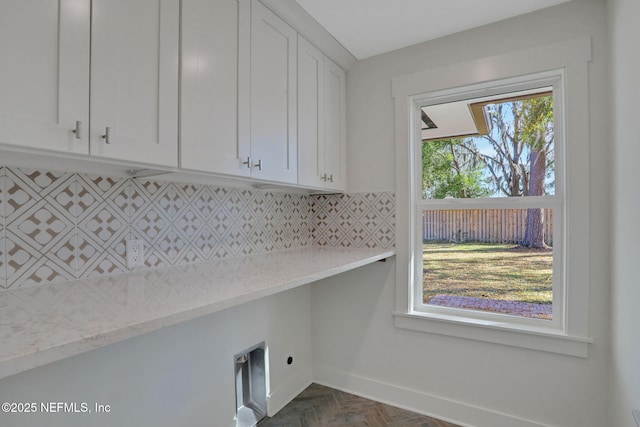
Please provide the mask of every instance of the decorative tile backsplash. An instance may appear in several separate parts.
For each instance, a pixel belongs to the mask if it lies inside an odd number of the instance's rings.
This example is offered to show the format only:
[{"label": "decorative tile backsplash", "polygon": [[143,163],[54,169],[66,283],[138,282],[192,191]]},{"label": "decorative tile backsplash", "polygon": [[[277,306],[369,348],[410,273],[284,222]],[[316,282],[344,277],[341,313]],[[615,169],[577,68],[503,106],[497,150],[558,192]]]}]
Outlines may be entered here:
[{"label": "decorative tile backsplash", "polygon": [[312,205],[312,221],[314,226],[312,230],[313,244],[321,246],[344,247],[391,248],[395,247],[395,197],[393,192],[382,192],[378,193],[363,193],[315,196]]},{"label": "decorative tile backsplash", "polygon": [[394,193],[367,193],[347,195],[314,196],[266,191],[163,182],[143,179],[119,178],[82,174],[0,167],[0,288],[14,288],[126,272],[125,243],[126,239],[144,239],[146,267],[168,266],[312,245],[391,248],[394,244]]}]

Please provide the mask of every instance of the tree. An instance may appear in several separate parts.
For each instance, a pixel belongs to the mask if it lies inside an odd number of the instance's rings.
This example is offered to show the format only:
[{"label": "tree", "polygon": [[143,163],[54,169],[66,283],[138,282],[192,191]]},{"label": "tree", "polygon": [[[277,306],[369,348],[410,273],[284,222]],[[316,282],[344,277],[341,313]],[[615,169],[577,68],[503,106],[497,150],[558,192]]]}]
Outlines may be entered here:
[{"label": "tree", "polygon": [[[553,187],[554,182],[547,183],[547,175],[552,173],[554,157],[553,148],[553,100],[551,95],[493,104],[490,116],[493,127],[492,132],[482,137],[492,145],[494,154],[482,153],[472,146],[464,146],[470,152],[475,154],[485,165],[489,173],[488,181],[493,185],[496,191],[509,197],[532,196],[543,196],[549,187]],[[544,241],[544,211],[540,208],[527,210],[526,230],[522,246],[541,248],[547,247]]]},{"label": "tree", "polygon": [[[550,148],[553,141],[553,112],[552,97],[533,98],[522,102],[522,112],[524,119],[522,134],[524,140],[530,148],[529,160],[530,166],[528,196],[541,196],[545,194],[545,182],[548,158],[550,153]],[[542,208],[527,209],[526,231],[523,245],[528,247],[541,248],[547,247],[544,240],[544,213]]]},{"label": "tree", "polygon": [[447,197],[464,198],[486,197],[490,195],[490,190],[483,184],[482,175],[482,166],[476,157],[468,152],[463,146],[468,145],[473,145],[473,141],[466,141],[460,138],[425,142],[422,147],[423,169],[423,192],[426,198],[442,199]]}]

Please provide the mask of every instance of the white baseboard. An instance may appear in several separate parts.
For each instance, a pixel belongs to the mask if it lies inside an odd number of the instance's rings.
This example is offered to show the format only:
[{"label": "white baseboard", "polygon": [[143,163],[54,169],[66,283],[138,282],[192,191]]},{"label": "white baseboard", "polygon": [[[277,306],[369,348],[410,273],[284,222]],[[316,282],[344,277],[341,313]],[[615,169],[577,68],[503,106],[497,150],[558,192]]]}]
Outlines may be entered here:
[{"label": "white baseboard", "polygon": [[313,382],[383,403],[467,427],[552,427],[552,426],[523,418],[454,400],[392,384],[386,383],[326,367],[314,366],[314,375]]},{"label": "white baseboard", "polygon": [[267,399],[267,413],[269,417],[273,416],[278,412],[306,388],[312,383],[312,370],[311,366],[306,368],[298,369],[295,374],[288,377],[283,381],[278,384],[275,390],[272,389]]}]

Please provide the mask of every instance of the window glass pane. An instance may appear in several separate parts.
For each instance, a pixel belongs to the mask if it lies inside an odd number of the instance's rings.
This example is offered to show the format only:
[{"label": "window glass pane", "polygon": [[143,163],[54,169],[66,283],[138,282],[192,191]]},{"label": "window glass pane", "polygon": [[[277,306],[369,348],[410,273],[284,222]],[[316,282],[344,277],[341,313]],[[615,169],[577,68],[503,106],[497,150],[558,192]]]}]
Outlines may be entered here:
[{"label": "window glass pane", "polygon": [[[555,194],[555,170],[553,98],[551,92],[547,90],[541,93],[503,97],[493,100],[475,99],[422,107],[423,136],[422,155],[423,166],[422,177],[423,199],[543,196]],[[479,135],[460,137],[456,135],[468,135],[470,131]],[[443,138],[432,138],[439,135],[455,135]],[[465,127],[465,121],[471,123],[471,128]]]},{"label": "window glass pane", "polygon": [[488,209],[426,210],[422,211],[422,234],[423,248],[422,270],[423,304],[493,312],[511,315],[544,319],[552,319],[553,235],[553,209]]}]

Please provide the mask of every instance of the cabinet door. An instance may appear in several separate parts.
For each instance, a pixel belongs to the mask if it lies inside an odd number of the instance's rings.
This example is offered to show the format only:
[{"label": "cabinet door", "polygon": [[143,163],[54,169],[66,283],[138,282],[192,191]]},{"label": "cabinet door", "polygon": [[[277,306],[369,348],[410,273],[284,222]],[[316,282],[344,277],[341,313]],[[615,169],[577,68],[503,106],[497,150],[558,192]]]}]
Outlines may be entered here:
[{"label": "cabinet door", "polygon": [[325,63],[324,82],[324,143],[325,171],[327,175],[326,188],[344,191],[346,187],[346,113],[345,72],[326,57]]},{"label": "cabinet door", "polygon": [[[88,130],[90,22],[90,0],[1,0],[0,5],[0,143],[75,153],[88,154]],[[80,131],[74,134],[77,121]]]},{"label": "cabinet door", "polygon": [[181,167],[193,170],[241,175],[249,175],[249,168],[241,163],[249,156],[249,145],[240,147],[238,136],[238,92],[239,4],[238,0],[183,0],[182,9],[181,60],[181,114],[180,141]]},{"label": "cabinet door", "polygon": [[92,155],[109,158],[167,166],[177,166],[178,148],[178,94],[179,0],[93,0],[92,15],[91,82],[91,128],[90,151]]},{"label": "cabinet door", "polygon": [[326,183],[322,180],[325,169],[324,146],[324,55],[306,40],[299,35],[298,41],[298,183],[302,185],[323,188]]},{"label": "cabinet door", "polygon": [[251,128],[251,157],[254,164],[261,163],[262,167],[253,166],[252,175],[257,178],[275,181],[293,183],[297,183],[297,145],[296,90],[297,34],[293,29],[259,2],[255,0],[252,4],[251,46],[251,93],[250,97],[251,107],[250,112]]}]

